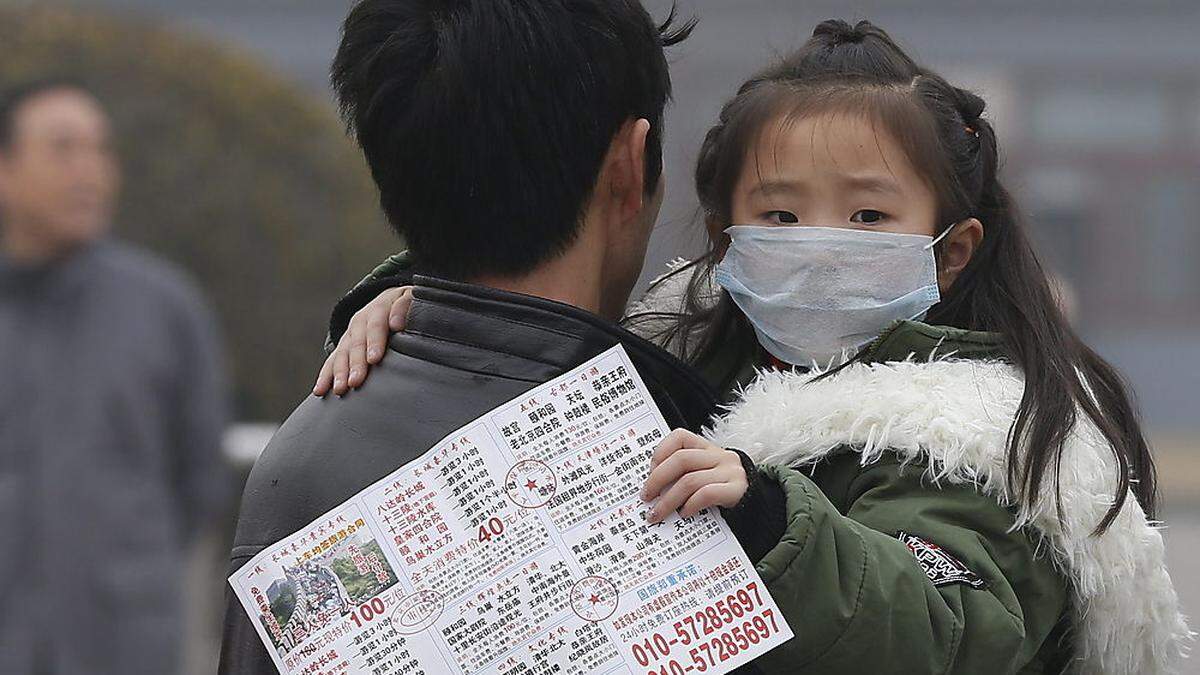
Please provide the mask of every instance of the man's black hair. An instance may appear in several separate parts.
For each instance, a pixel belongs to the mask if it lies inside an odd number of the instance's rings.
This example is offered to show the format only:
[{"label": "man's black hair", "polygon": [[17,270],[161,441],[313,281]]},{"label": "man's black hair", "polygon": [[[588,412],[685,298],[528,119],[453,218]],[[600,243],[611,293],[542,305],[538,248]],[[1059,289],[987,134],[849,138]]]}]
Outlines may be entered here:
[{"label": "man's black hair", "polygon": [[579,231],[580,218],[613,137],[627,119],[646,118],[652,125],[647,139],[646,186],[651,193],[661,176],[663,113],[671,88],[664,48],[686,39],[695,20],[672,29],[675,11],[658,27],[638,0],[360,0],[345,20],[341,42],[331,68],[331,82],[344,118],[362,148],[379,190],[385,215],[424,266],[448,277],[461,279],[484,274],[523,274],[570,246]]},{"label": "man's black hair", "polygon": [[0,92],[0,149],[8,149],[14,138],[16,116],[23,104],[42,93],[61,89],[77,91],[95,97],[92,92],[82,81],[66,76],[47,76],[39,78],[23,80],[5,87]]}]

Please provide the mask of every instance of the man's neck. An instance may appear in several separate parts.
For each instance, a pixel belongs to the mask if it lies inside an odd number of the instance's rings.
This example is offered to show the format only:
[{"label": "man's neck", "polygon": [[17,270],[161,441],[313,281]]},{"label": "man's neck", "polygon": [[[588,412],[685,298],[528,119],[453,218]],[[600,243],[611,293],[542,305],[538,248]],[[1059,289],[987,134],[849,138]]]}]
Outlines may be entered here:
[{"label": "man's neck", "polygon": [[525,294],[565,303],[596,314],[601,314],[603,306],[603,250],[581,237],[566,252],[552,260],[542,264],[529,273],[518,276],[505,276],[487,275],[471,280],[475,283],[507,291]]}]

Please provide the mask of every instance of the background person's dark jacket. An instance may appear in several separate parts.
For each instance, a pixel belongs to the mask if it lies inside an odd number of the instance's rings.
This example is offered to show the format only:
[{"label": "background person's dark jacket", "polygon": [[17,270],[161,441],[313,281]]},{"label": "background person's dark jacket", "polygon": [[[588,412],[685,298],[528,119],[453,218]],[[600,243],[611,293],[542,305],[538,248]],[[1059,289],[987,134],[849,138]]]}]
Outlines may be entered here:
[{"label": "background person's dark jacket", "polygon": [[[710,389],[692,370],[662,350],[611,323],[567,305],[466,284],[416,277],[415,298],[405,332],[392,336],[386,358],[372,370],[365,387],[344,397],[310,398],[302,403],[277,433],[253,469],[245,489],[230,565],[231,574],[266,546],[288,536],[334,506],[428,450],[445,435],[521,393],[555,377],[619,343],[625,347],[669,425],[698,429],[712,414],[716,400]],[[275,668],[241,604],[229,591],[220,670],[225,675],[272,673]],[[373,298],[378,288],[364,295]]]},{"label": "background person's dark jacket", "polygon": [[185,626],[185,548],[226,509],[229,479],[219,452],[227,415],[219,343],[214,320],[198,289],[180,270],[145,251],[113,241],[99,241],[47,263],[28,268],[0,258],[0,492],[0,526],[7,540],[0,550],[0,673],[19,675],[35,672],[100,675],[168,675],[179,671]]}]

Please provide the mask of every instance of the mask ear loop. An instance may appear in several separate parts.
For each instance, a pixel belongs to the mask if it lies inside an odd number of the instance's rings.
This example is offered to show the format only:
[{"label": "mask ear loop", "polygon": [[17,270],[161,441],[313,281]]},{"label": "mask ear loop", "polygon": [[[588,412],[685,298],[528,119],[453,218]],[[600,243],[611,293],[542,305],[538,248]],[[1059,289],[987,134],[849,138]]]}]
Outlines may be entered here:
[{"label": "mask ear loop", "polygon": [[924,250],[928,250],[933,248],[943,239],[954,230],[958,223],[957,222],[952,224],[938,236],[931,241],[931,243],[924,247]]}]

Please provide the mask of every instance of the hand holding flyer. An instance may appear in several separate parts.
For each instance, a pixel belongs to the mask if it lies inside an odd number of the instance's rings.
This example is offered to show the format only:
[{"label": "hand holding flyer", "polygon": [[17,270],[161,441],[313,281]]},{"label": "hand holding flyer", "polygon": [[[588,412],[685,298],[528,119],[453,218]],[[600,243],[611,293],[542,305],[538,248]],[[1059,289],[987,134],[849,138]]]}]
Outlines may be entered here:
[{"label": "hand holding flyer", "polygon": [[669,429],[623,349],[619,346],[461,427],[416,460],[396,470],[294,534],[261,552],[229,579],[281,673],[725,673],[791,638],[792,632],[724,521],[709,511],[684,520],[675,514],[657,525],[646,524],[647,506],[637,497],[648,472],[650,455]]}]

